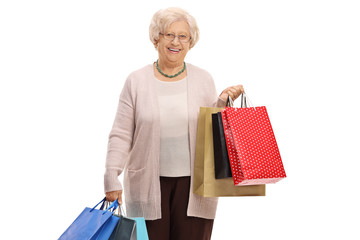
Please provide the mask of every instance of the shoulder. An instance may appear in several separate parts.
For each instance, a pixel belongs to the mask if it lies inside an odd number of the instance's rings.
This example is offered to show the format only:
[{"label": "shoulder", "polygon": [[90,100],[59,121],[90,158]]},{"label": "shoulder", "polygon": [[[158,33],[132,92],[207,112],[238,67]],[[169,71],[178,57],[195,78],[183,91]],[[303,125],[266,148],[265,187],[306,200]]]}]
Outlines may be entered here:
[{"label": "shoulder", "polygon": [[153,76],[153,69],[152,64],[149,64],[145,66],[130,73],[128,77],[128,79],[139,79],[148,78]]},{"label": "shoulder", "polygon": [[186,63],[188,74],[193,76],[197,78],[212,79],[212,77],[210,73],[206,70],[197,66],[187,63]]},{"label": "shoulder", "polygon": [[125,82],[125,87],[129,87],[133,89],[136,89],[139,85],[141,86],[147,83],[147,82],[151,82],[148,80],[153,77],[153,69],[152,64],[149,64],[145,66],[130,73],[127,78]]}]

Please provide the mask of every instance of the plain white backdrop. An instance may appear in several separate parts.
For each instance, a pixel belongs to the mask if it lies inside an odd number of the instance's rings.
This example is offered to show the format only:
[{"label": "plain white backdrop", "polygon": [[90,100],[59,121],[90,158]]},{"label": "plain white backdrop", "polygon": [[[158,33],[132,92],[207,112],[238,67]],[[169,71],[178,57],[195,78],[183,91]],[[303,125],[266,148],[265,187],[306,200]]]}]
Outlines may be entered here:
[{"label": "plain white backdrop", "polygon": [[108,135],[114,118],[119,95],[125,80],[129,73],[157,60],[157,54],[148,37],[148,28],[152,15],[159,9],[174,6],[185,8],[196,18],[200,29],[200,41],[188,54],[186,61],[209,71],[214,77],[218,92],[231,85],[243,84],[254,105],[267,107],[288,178],[267,188],[267,197],[220,198],[212,239],[286,240],[309,239],[360,239],[359,226],[359,166],[360,103],[359,94],[360,68],[360,2],[345,0],[319,0],[189,1],[84,1],[78,0],[48,1],[5,1],[0,2],[0,150],[1,168],[0,173],[1,193],[1,239],[57,239],[85,207],[91,207],[103,198],[103,177]]}]

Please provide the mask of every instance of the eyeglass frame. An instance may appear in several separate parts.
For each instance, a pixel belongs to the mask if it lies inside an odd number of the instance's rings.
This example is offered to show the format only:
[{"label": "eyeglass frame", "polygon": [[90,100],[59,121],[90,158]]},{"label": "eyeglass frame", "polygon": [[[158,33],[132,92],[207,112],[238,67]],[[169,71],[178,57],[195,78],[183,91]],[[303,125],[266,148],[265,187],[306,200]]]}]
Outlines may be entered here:
[{"label": "eyeglass frame", "polygon": [[[178,40],[182,43],[189,43],[192,38],[193,37],[189,36],[189,40],[185,42],[180,39],[180,36],[185,34],[176,35],[172,33],[166,33],[166,34],[159,32],[159,34],[163,36],[165,40],[170,41],[174,41],[176,37],[177,39],[178,37]],[[172,39],[168,39],[167,40],[166,35],[170,34],[174,37]]]}]

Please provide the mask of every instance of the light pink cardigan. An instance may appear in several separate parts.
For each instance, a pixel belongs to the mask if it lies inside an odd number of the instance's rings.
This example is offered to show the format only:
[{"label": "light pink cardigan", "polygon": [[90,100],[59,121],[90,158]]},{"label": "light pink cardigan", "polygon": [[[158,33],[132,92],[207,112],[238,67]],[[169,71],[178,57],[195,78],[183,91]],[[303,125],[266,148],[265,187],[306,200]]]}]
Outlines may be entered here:
[{"label": "light pink cardigan", "polygon": [[[159,173],[160,135],[160,122],[159,109],[153,65],[148,65],[130,74],[125,83],[120,96],[117,112],[109,137],[106,165],[104,180],[105,192],[114,191],[123,189],[118,177],[124,170],[125,197],[128,217],[143,217],[147,220],[153,220],[161,218],[161,201]],[[194,175],[194,167],[198,115],[200,106],[216,107],[225,107],[225,102],[217,96],[213,79],[208,72],[190,64],[186,64],[188,81],[188,93],[189,135],[191,162],[191,176]],[[191,183],[187,215],[205,218],[214,219],[218,200],[217,198],[205,198],[194,194]]]}]

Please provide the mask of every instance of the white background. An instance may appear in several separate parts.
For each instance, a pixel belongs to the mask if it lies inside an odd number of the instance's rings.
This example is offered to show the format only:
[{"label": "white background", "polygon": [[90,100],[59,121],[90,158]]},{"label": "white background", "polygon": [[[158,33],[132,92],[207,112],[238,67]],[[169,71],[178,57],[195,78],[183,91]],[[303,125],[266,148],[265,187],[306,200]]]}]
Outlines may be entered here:
[{"label": "white background", "polygon": [[148,38],[148,27],[152,16],[157,10],[171,6],[178,6],[187,10],[197,19],[201,32],[200,41],[188,54],[186,61],[209,71],[215,79],[218,92],[231,85],[243,84],[254,105],[266,105],[269,113],[288,177],[276,184],[267,186],[267,197],[220,198],[212,239],[270,239],[284,240],[303,239],[360,239],[359,228],[359,139],[360,129],[359,125],[360,35],[360,5],[358,1],[282,0],[222,1],[83,1],[77,0],[49,1],[9,1],[0,2],[0,105],[1,213],[1,239],[57,239],[85,207],[91,207],[103,198],[103,177],[108,135],[114,118],[119,95],[127,75],[131,72],[157,60],[157,53]]}]

